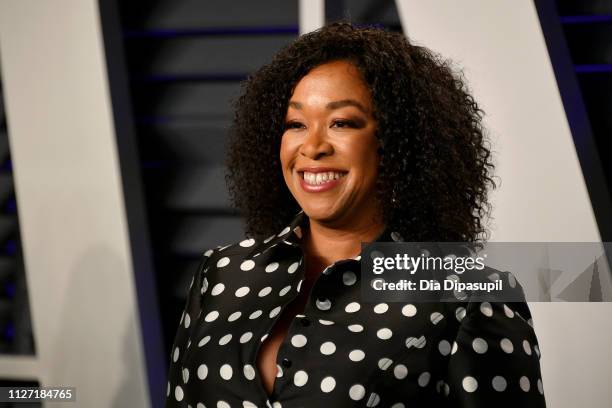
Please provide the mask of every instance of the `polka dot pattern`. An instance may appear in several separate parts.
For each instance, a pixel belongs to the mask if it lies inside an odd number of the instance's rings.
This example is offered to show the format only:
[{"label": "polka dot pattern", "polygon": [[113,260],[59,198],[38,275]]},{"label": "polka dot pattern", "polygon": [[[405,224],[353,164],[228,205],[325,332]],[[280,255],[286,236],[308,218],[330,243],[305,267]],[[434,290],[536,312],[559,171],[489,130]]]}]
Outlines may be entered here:
[{"label": "polka dot pattern", "polygon": [[[388,301],[364,302],[361,296],[361,256],[337,261],[327,266],[313,282],[304,280],[304,261],[299,250],[298,225],[294,224],[265,241],[252,238],[204,252],[202,262],[192,277],[170,356],[170,369],[165,387],[166,408],[212,408],[306,406],[404,408],[408,406],[431,406],[431,401],[443,399],[448,406],[469,406],[477,408],[505,405],[544,407],[544,392],[539,365],[540,351],[526,302],[465,302],[457,300],[441,303],[405,303]],[[267,340],[277,339],[282,335],[274,364],[274,399],[262,391],[263,378],[256,360]],[[509,272],[492,271],[485,275],[510,283]],[[305,301],[298,314],[288,306],[299,295]],[[281,321],[285,322],[284,333],[272,331]],[[387,231],[381,235],[383,241],[393,240]]]}]

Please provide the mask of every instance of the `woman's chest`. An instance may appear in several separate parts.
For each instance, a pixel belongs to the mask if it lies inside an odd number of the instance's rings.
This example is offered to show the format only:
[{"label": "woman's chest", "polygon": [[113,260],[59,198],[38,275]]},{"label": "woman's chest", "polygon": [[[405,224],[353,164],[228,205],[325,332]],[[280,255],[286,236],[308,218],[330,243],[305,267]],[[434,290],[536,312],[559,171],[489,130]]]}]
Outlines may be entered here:
[{"label": "woman's chest", "polygon": [[259,401],[293,401],[307,406],[315,401],[326,401],[332,406],[342,406],[348,396],[354,401],[365,399],[383,384],[390,382],[408,384],[430,386],[422,379],[430,377],[432,364],[445,358],[439,351],[440,341],[452,342],[452,330],[447,330],[447,321],[455,316],[441,314],[439,304],[366,303],[360,301],[359,286],[354,279],[331,274],[318,280],[312,288],[301,288],[300,275],[275,282],[265,282],[249,287],[250,296],[236,296],[245,285],[241,282],[225,282],[222,292],[212,279],[202,300],[202,310],[192,329],[190,337],[192,345],[183,364],[191,372],[197,372],[205,364],[207,375],[193,391],[203,396],[207,393],[224,394],[233,388]]}]

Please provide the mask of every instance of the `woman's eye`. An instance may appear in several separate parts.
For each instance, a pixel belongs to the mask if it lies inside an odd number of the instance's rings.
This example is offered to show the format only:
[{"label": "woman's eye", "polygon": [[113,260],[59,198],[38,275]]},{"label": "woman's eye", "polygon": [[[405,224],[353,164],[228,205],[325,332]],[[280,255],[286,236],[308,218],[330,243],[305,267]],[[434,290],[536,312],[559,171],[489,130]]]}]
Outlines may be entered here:
[{"label": "woman's eye", "polygon": [[343,128],[356,127],[356,125],[353,121],[345,120],[336,120],[332,122],[332,127]]},{"label": "woman's eye", "polygon": [[288,122],[285,124],[285,128],[286,130],[291,129],[300,129],[304,127],[303,124],[302,124],[298,122]]}]

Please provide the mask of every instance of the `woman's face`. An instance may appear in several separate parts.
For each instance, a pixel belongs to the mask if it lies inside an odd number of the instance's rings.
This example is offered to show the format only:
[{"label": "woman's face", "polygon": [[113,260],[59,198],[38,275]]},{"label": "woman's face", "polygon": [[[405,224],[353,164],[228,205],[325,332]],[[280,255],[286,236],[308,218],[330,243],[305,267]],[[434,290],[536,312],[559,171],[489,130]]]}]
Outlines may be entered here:
[{"label": "woman's face", "polygon": [[284,179],[293,196],[309,218],[327,224],[338,224],[353,223],[357,220],[369,221],[378,215],[374,197],[378,162],[376,128],[370,92],[357,68],[348,61],[334,61],[316,67],[299,81],[289,102],[284,133],[282,137],[280,155]]}]

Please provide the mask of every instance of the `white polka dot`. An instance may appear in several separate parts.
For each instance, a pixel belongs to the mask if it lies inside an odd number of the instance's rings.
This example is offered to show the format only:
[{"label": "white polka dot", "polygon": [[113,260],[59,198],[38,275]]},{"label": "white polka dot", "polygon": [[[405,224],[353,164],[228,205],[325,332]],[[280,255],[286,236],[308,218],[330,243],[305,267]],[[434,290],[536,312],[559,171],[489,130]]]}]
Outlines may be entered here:
[{"label": "white polka dot", "polygon": [[356,350],[352,350],[349,354],[349,358],[351,361],[358,362],[364,359],[365,358],[365,354],[362,350],[358,349],[354,349]]},{"label": "white polka dot", "polygon": [[430,380],[431,376],[429,372],[424,372],[420,374],[417,381],[419,386],[424,387],[426,387],[428,384]]},{"label": "white polka dot", "polygon": [[320,352],[325,355],[329,355],[333,354],[336,350],[336,347],[334,343],[330,341],[326,341],[328,342],[324,342],[320,347]]},{"label": "white polka dot", "polygon": [[472,347],[476,353],[481,354],[483,354],[487,352],[488,346],[487,342],[482,338],[477,337],[479,338],[475,338],[472,342]]},{"label": "white polka dot", "polygon": [[210,311],[205,317],[205,321],[207,322],[211,322],[217,319],[219,315],[219,312],[217,311]]},{"label": "white polka dot", "polygon": [[290,227],[288,226],[287,226],[276,236],[280,237],[284,235],[290,231]]},{"label": "white polka dot", "polygon": [[242,247],[250,247],[254,245],[255,241],[254,239],[250,238],[251,239],[247,239],[240,242],[239,245]]},{"label": "white polka dot", "polygon": [[279,296],[281,296],[281,297],[285,295],[290,291],[291,287],[291,285],[288,285],[279,291]]},{"label": "white polka dot", "polygon": [[277,401],[272,404],[272,408],[282,408],[282,406],[280,402]]},{"label": "white polka dot", "polygon": [[208,281],[206,277],[205,277],[203,281],[202,286],[200,292],[201,294],[205,293],[208,288]]},{"label": "white polka dot", "polygon": [[281,378],[284,374],[282,367],[280,365],[276,364],[277,371],[276,376],[277,378]]},{"label": "white polka dot", "polygon": [[219,269],[220,268],[227,266],[230,262],[230,260],[228,257],[224,257],[220,259],[219,259],[216,265]]},{"label": "white polka dot", "polygon": [[404,316],[408,317],[412,317],[416,314],[417,310],[415,306],[412,304],[408,304],[404,306],[403,306],[401,311]]},{"label": "white polka dot", "polygon": [[223,292],[225,288],[225,285],[221,283],[218,283],[212,288],[211,293],[212,296],[216,296]]},{"label": "white polka dot", "polygon": [[385,303],[380,303],[375,306],[373,310],[375,313],[380,314],[385,313],[388,309],[389,308],[387,304]]},{"label": "white polka dot", "polygon": [[226,402],[222,400],[221,400],[217,402],[217,408],[231,408],[229,404]]},{"label": "white polka dot", "polygon": [[260,338],[260,342],[264,342],[266,338],[267,338],[269,334],[267,334],[269,333],[265,334]]},{"label": "white polka dot", "polygon": [[243,404],[243,408],[257,408],[257,405],[250,401],[246,400],[244,400],[242,406]]},{"label": "white polka dot", "polygon": [[420,348],[418,349],[423,348],[426,344],[426,337],[422,336],[418,338],[412,337],[408,337],[405,342],[406,347],[409,348],[413,347]]},{"label": "white polka dot", "polygon": [[391,238],[396,242],[401,242],[403,241],[403,237],[398,232],[394,231],[392,232],[391,233]]},{"label": "white polka dot", "polygon": [[188,313],[186,313],[184,317],[184,327],[187,328],[189,327],[191,319]]},{"label": "white polka dot", "polygon": [[538,379],[537,382],[537,386],[539,393],[543,395],[544,391],[543,390],[543,384],[541,379]]},{"label": "white polka dot", "polygon": [[273,272],[278,269],[279,265],[279,263],[278,262],[275,262],[268,264],[265,269],[265,272],[269,273]]},{"label": "white polka dot", "polygon": [[303,386],[307,383],[308,379],[308,375],[305,371],[301,370],[298,370],[294,375],[294,384],[299,387]]},{"label": "white polka dot", "polygon": [[516,285],[516,280],[514,276],[510,273],[509,272],[508,279],[509,283],[512,288],[514,288]]},{"label": "white polka dot", "polygon": [[393,408],[406,408],[404,404],[400,402],[394,404],[390,407]]},{"label": "white polka dot", "polygon": [[227,334],[220,338],[218,343],[220,344],[218,345],[226,345],[231,340],[232,336],[231,334]]},{"label": "white polka dot", "polygon": [[249,317],[250,320],[255,319],[261,316],[262,315],[262,311],[260,310],[255,310]]},{"label": "white polka dot", "polygon": [[386,357],[379,359],[378,363],[378,367],[382,370],[386,370],[393,362],[392,360]]},{"label": "white polka dot", "polygon": [[264,241],[262,242],[267,243],[276,237],[276,234],[272,235],[264,240]]},{"label": "white polka dot", "polygon": [[458,344],[455,342],[454,341],[452,347],[451,351],[451,355],[455,354],[458,348]]},{"label": "white polka dot", "polygon": [[463,307],[458,307],[455,312],[456,319],[460,322],[461,322],[466,315],[466,309]]},{"label": "white polka dot", "polygon": [[350,387],[349,391],[349,395],[352,400],[357,401],[358,401],[364,398],[366,392],[364,386],[360,384],[355,384]]},{"label": "white polka dot", "polygon": [[539,359],[541,355],[540,352],[539,348],[537,344],[536,343],[533,347],[534,352],[535,352],[538,357]]},{"label": "white polka dot", "polygon": [[243,297],[249,293],[250,292],[250,288],[245,286],[240,288],[235,291],[235,296],[238,297]]},{"label": "white polka dot", "polygon": [[303,335],[299,334],[295,335],[291,338],[291,344],[295,347],[299,348],[304,346],[307,342],[307,338]]},{"label": "white polka dot", "polygon": [[353,285],[356,281],[357,279],[356,274],[350,271],[348,271],[343,273],[342,278],[344,285],[349,286]]},{"label": "white polka dot", "polygon": [[507,385],[507,382],[504,377],[500,376],[495,376],[492,380],[492,386],[495,391],[502,392],[506,389]]},{"label": "white polka dot", "polygon": [[288,269],[288,273],[290,274],[294,273],[297,269],[299,265],[299,263],[297,262],[295,262],[291,264]]},{"label": "white polka dot", "polygon": [[359,310],[360,308],[361,307],[359,303],[355,302],[351,302],[345,307],[345,311],[348,313],[353,313]]},{"label": "white polka dot", "polygon": [[211,338],[211,336],[209,335],[207,335],[200,340],[198,344],[198,347],[201,347],[208,343]]},{"label": "white polka dot", "polygon": [[255,266],[255,262],[252,260],[246,260],[241,263],[240,268],[243,271],[247,271],[252,270]]},{"label": "white polka dot", "polygon": [[299,293],[301,289],[301,286],[304,280],[305,279],[301,279],[298,283],[297,288],[296,286],[296,291]]},{"label": "white polka dot", "polygon": [[186,368],[185,367],[182,371],[183,382],[186,383],[188,382],[189,378],[189,370]]},{"label": "white polka dot", "polygon": [[333,321],[322,319],[320,319],[318,320],[320,324],[325,325],[333,325],[334,323]]},{"label": "white polka dot", "polygon": [[210,256],[213,252],[213,250],[212,249],[208,249],[205,253],[204,251],[204,256],[209,257],[210,257]]},{"label": "white polka dot", "polygon": [[335,388],[336,382],[334,378],[330,376],[326,376],[321,382],[320,387],[322,391],[326,393],[330,392]]},{"label": "white polka dot", "polygon": [[176,362],[178,361],[179,356],[180,352],[178,347],[176,347],[174,351],[173,357],[173,361]]},{"label": "white polka dot", "polygon": [[493,312],[491,304],[488,302],[482,302],[480,306],[480,310],[482,314],[488,317],[491,317],[493,314]]},{"label": "white polka dot", "polygon": [[170,392],[170,384],[168,380],[167,385],[166,397],[167,396],[169,396]]},{"label": "white polka dot", "polygon": [[514,316],[514,311],[511,309],[505,304],[504,305],[504,312],[508,318],[513,318]]},{"label": "white polka dot", "polygon": [[256,374],[253,366],[249,364],[245,364],[243,368],[243,373],[246,379],[247,378],[248,380],[252,380],[254,379]]},{"label": "white polka dot", "polygon": [[317,298],[315,302],[316,305],[318,309],[323,310],[329,310],[331,307],[331,301],[328,299],[319,299]]},{"label": "white polka dot", "polygon": [[183,389],[179,386],[177,385],[175,388],[175,393],[174,393],[176,401],[182,401],[184,396]]},{"label": "white polka dot", "polygon": [[519,381],[520,387],[524,392],[528,392],[530,389],[530,382],[527,376],[522,376]]},{"label": "white polka dot", "polygon": [[477,381],[474,377],[470,376],[465,376],[462,382],[462,385],[465,391],[470,393],[475,391],[476,390],[478,386],[478,382]]},{"label": "white polka dot", "polygon": [[430,320],[434,325],[440,322],[444,317],[444,316],[442,313],[438,312],[433,312],[430,316]]},{"label": "white polka dot", "polygon": [[399,364],[394,367],[394,375],[396,378],[401,380],[402,379],[406,377],[408,373],[408,370],[406,366],[402,364]]},{"label": "white polka dot", "polygon": [[441,355],[445,356],[449,354],[451,350],[451,346],[449,342],[446,340],[441,340],[438,345],[438,349]]},{"label": "white polka dot", "polygon": [[232,378],[233,372],[232,368],[229,364],[225,364],[220,367],[220,376],[225,380],[229,380]]},{"label": "white polka dot", "polygon": [[251,339],[253,335],[252,332],[246,332],[240,337],[239,342],[243,344],[247,342]]},{"label": "white polka dot", "polygon": [[364,330],[364,328],[362,325],[358,324],[351,324],[353,325],[349,325],[348,328],[351,332],[360,332]]},{"label": "white polka dot", "polygon": [[503,338],[500,342],[501,349],[508,354],[513,352],[513,346],[512,342],[508,339],[507,338]]},{"label": "white polka dot", "polygon": [[524,350],[527,355],[531,355],[532,353],[530,343],[526,340],[524,340],[522,344]]},{"label": "white polka dot", "polygon": [[208,369],[207,365],[203,364],[202,364],[198,367],[197,372],[197,376],[200,380],[204,380],[207,377],[208,373]]},{"label": "white polka dot", "polygon": [[382,328],[377,331],[377,337],[383,340],[386,340],[392,337],[392,331],[388,328]]},{"label": "white polka dot", "polygon": [[241,316],[241,312],[239,311],[233,313],[228,317],[228,321],[231,322],[236,320]]},{"label": "white polka dot", "polygon": [[281,306],[278,306],[276,307],[270,311],[269,316],[270,318],[274,318],[281,310]]},{"label": "white polka dot", "polygon": [[371,393],[368,400],[366,404],[366,407],[374,407],[378,405],[380,401],[380,399],[379,395],[373,392],[374,393]]},{"label": "white polka dot", "polygon": [[259,291],[258,296],[260,297],[264,297],[271,293],[272,289],[270,286],[267,286]]}]

